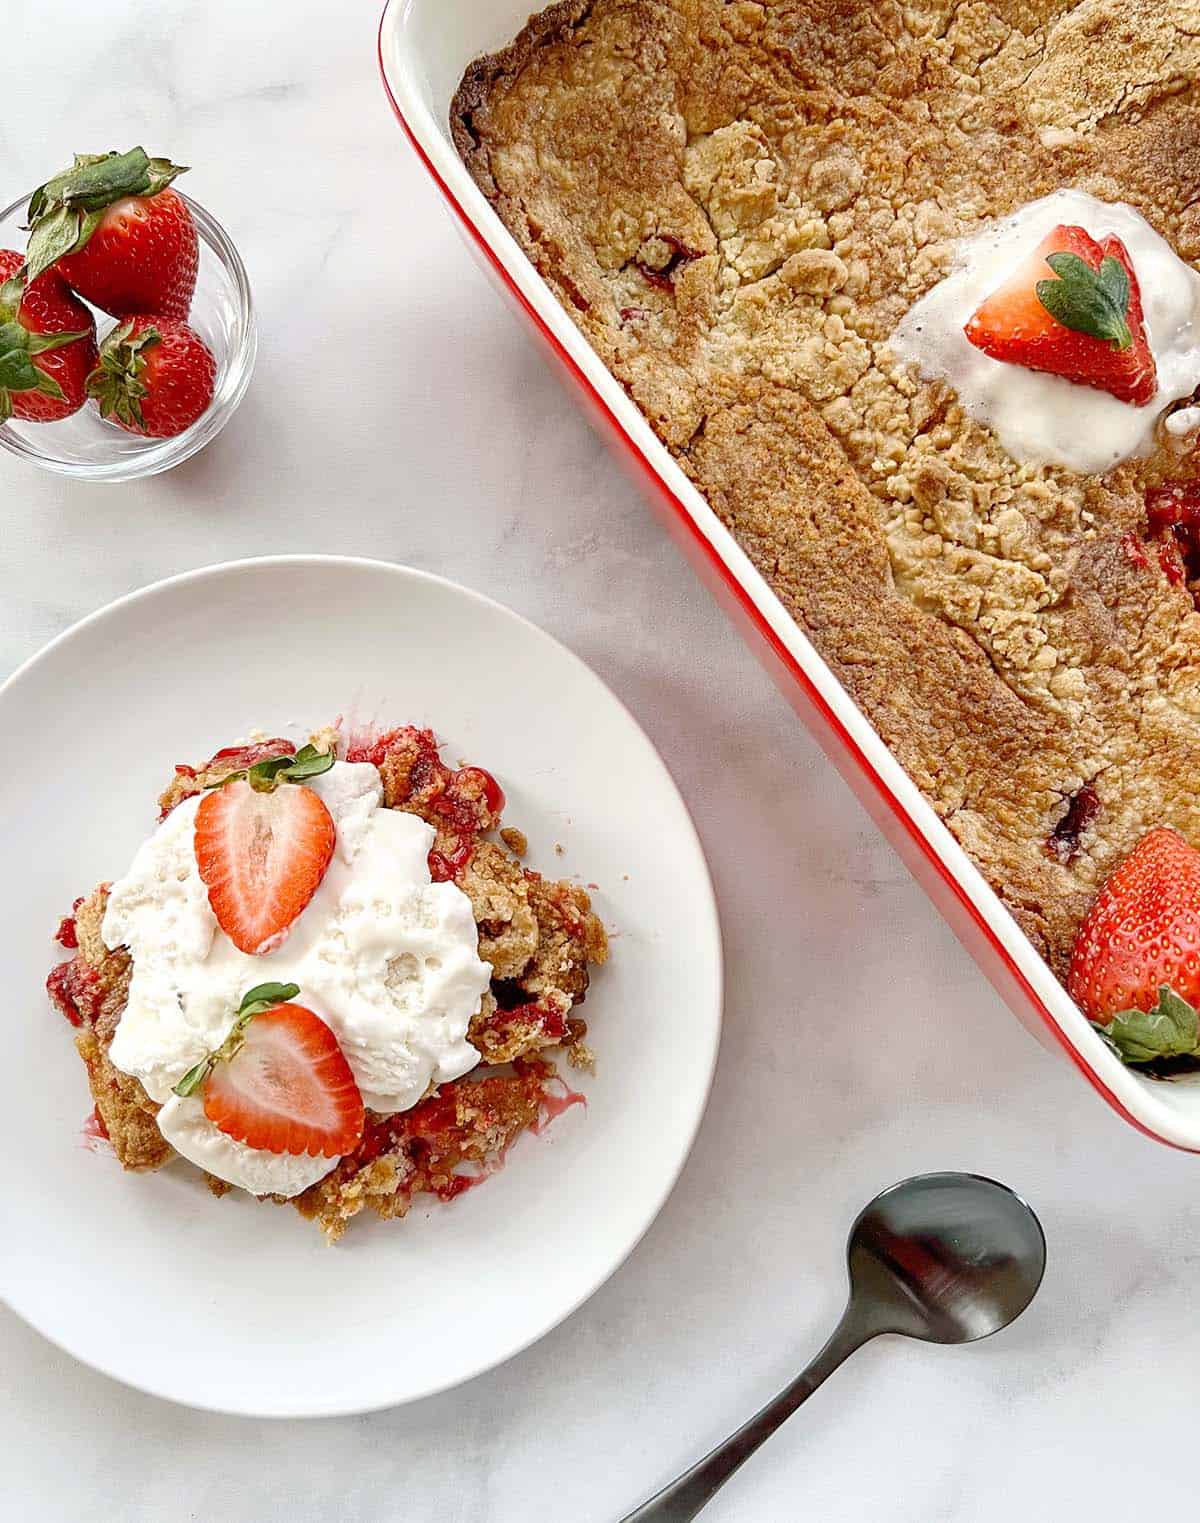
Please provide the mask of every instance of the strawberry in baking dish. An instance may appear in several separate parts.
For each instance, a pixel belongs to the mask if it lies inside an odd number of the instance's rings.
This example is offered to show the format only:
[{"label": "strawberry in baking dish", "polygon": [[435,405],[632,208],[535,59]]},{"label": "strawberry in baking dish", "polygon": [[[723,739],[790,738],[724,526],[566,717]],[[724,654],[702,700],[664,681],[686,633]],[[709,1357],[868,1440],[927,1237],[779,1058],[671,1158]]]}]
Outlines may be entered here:
[{"label": "strawberry in baking dish", "polygon": [[1150,831],[1106,880],[1079,930],[1067,978],[1069,992],[1122,1058],[1128,1063],[1143,1064],[1162,1059],[1196,1058],[1200,1050],[1200,853],[1173,830],[1161,827]]}]

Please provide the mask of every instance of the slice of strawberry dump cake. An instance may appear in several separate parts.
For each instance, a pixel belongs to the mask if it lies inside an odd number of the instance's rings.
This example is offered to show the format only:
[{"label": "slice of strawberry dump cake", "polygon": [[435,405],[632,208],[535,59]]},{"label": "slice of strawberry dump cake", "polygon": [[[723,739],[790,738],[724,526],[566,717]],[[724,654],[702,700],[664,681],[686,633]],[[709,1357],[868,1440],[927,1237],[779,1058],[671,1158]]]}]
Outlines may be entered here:
[{"label": "slice of strawberry dump cake", "polygon": [[363,740],[324,730],[303,748],[281,738],[225,748],[199,766],[180,765],[160,800],[160,820],[123,877],[76,902],[55,938],[73,953],[46,980],[52,1002],[73,1025],[95,1102],[97,1125],[126,1169],[156,1169],[178,1154],[201,1168],[217,1196],[237,1186],[262,1199],[291,1203],[335,1241],[364,1206],[387,1218],[405,1216],[418,1193],[450,1199],[495,1170],[520,1132],[541,1126],[576,1098],[556,1072],[555,1054],[576,1068],[592,1066],[586,1026],[576,1011],[588,992],[589,968],[607,958],[606,934],[582,888],[529,871],[511,848],[524,840],[511,828],[495,839],[506,800],[494,777],[480,768],[446,766],[431,731],[405,727]]}]

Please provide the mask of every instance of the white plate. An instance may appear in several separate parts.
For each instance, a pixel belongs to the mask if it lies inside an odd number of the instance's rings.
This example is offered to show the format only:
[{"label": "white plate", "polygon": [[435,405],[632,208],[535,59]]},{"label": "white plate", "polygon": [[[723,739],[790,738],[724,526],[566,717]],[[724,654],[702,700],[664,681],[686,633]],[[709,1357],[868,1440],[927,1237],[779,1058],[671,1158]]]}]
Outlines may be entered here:
[{"label": "white plate", "polygon": [[[254,1415],[319,1415],[371,1410],[441,1391],[503,1361],[554,1327],[611,1275],[655,1218],[680,1171],[703,1113],[718,1046],[721,991],[720,935],[711,884],[693,825],[665,767],[632,717],[586,666],[543,632],[491,601],[427,574],[374,561],[299,556],[230,563],[167,580],[117,602],[68,630],[0,687],[0,727],[11,763],[0,775],[6,851],[1,906],[6,964],[6,1051],[0,1151],[8,1163],[0,1207],[0,1296],[29,1323],[82,1361],[149,1392],[212,1410]],[[601,885],[595,905],[613,934],[613,958],[595,977],[586,1008],[600,1069],[583,1083],[590,1104],[568,1111],[543,1136],[521,1138],[502,1173],[448,1206],[417,1207],[404,1223],[359,1219],[335,1249],[291,1210],[210,1195],[196,1172],[179,1163],[151,1176],[127,1175],[80,1137],[91,1103],[68,1025],[48,1008],[42,983],[58,952],[49,935],[75,896],[121,871],[155,819],[154,798],[176,762],[201,757],[255,727],[298,736],[338,715],[433,726],[452,760],[471,759],[496,772],[510,800],[505,819],[528,832],[531,866]]]}]

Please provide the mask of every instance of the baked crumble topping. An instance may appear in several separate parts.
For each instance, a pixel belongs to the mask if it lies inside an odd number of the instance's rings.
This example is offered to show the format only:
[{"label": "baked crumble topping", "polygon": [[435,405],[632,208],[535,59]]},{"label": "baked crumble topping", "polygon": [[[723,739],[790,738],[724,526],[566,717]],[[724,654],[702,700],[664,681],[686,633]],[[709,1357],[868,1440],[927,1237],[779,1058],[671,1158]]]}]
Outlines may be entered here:
[{"label": "baked crumble topping", "polygon": [[[480,1054],[480,1068],[436,1088],[413,1108],[385,1117],[368,1112],[360,1145],[292,1203],[335,1241],[364,1207],[386,1218],[403,1217],[419,1193],[450,1199],[496,1167],[519,1135],[578,1099],[558,1075],[552,1058],[562,1054],[573,1067],[589,1068],[593,1059],[580,1009],[588,991],[591,968],[607,960],[607,937],[584,889],[525,868],[507,847],[485,837],[498,828],[505,798],[492,777],[478,767],[446,767],[431,731],[406,727],[345,745],[331,729],[312,737],[318,749],[343,751],[347,760],[372,763],[380,771],[386,807],[415,814],[436,829],[429,860],[432,877],[454,882],[470,900],[478,931],[480,957],[492,967],[491,985],[469,1027],[468,1039]],[[110,886],[102,885],[76,903],[55,937],[73,955],[54,969],[46,983],[52,1002],[77,1029],[75,1043],[86,1068],[99,1128],[126,1169],[156,1170],[174,1155],[154,1120],[159,1109],[138,1080],[113,1065],[108,1051],[129,997],[131,958],[124,948],[109,949],[100,933]],[[248,767],[292,752],[294,743],[280,739],[227,748],[200,765],[180,765],[158,801],[163,819],[183,800]],[[214,1194],[225,1194],[231,1186],[209,1175]]]},{"label": "baked crumble topping", "polygon": [[1186,261],[1200,258],[1200,4],[1195,0],[776,0],[566,0],[535,17],[510,47],[469,67],[451,109],[454,138],[474,177],[558,298],[1061,976],[1082,916],[1103,877],[1149,828],[1165,824],[1200,842],[1200,800],[1191,784],[1200,761],[1200,631],[1190,521],[1176,503],[1197,466],[1165,433],[1161,451],[1099,477],[1017,463],[941,382],[921,381],[888,347],[900,318],[948,272],[955,243],[1032,200],[1069,186],[1135,207]]}]

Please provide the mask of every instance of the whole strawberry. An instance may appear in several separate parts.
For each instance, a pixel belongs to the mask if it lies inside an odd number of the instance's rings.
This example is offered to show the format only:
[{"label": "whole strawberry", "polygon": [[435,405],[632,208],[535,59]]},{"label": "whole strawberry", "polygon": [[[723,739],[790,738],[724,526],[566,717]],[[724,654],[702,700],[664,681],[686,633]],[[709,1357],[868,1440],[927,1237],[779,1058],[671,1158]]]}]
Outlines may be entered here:
[{"label": "whole strawberry", "polygon": [[1126,1061],[1139,1064],[1159,1058],[1197,1055],[1200,1045],[1200,854],[1173,830],[1160,827],[1148,832],[1105,882],[1078,931],[1067,980],[1070,994]]},{"label": "whole strawberry", "polygon": [[198,237],[187,203],[168,186],[184,169],[163,159],[150,159],[140,146],[124,154],[77,155],[73,167],[54,177],[33,194],[28,208],[30,232],[27,260],[32,279],[57,263],[60,273],[81,297],[116,317],[150,312],[184,320],[189,312],[198,271]]},{"label": "whole strawberry", "polygon": [[22,274],[23,257],[14,251],[0,250],[0,423],[13,416],[26,420],[45,422],[60,420],[78,411],[86,400],[86,379],[96,363],[95,324],[90,312],[70,291],[55,271],[48,271],[27,285]]},{"label": "whole strawberry", "polygon": [[87,380],[87,393],[97,402],[102,416],[132,433],[150,437],[172,437],[185,431],[203,414],[213,397],[217,365],[207,345],[186,323],[168,318],[137,316],[117,326],[100,345],[99,362]]}]

